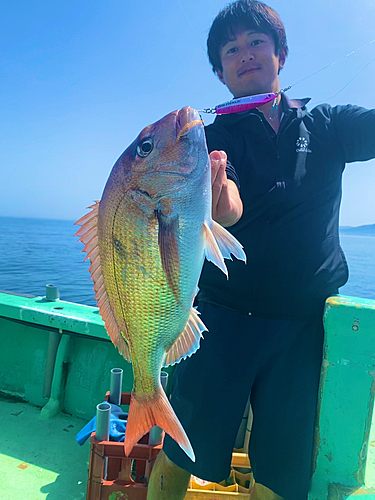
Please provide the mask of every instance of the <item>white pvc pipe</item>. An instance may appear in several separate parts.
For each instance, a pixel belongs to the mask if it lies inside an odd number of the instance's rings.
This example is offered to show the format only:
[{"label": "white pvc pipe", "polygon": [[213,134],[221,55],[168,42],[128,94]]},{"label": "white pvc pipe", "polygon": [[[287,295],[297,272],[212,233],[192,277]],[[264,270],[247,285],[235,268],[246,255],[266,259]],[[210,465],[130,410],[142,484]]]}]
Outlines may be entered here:
[{"label": "white pvc pipe", "polygon": [[110,416],[111,412],[111,406],[108,402],[104,402],[97,405],[96,410],[96,440],[101,441],[108,441],[109,439]]},{"label": "white pvc pipe", "polygon": [[123,370],[120,368],[114,368],[111,370],[110,385],[110,391],[109,402],[118,406],[120,406],[121,402],[121,390],[122,386]]}]

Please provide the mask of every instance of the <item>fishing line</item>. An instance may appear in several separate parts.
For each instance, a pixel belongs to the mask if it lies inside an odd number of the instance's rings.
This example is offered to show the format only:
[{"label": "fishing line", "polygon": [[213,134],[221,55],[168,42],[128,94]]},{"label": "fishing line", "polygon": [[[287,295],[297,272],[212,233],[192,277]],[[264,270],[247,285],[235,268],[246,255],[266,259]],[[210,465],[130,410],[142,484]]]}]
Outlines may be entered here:
[{"label": "fishing line", "polygon": [[[189,23],[195,37],[195,32],[196,30],[187,14],[185,9],[182,4],[180,0],[177,0],[188,22]],[[201,47],[206,54],[206,51],[201,42],[198,42]]]},{"label": "fishing line", "polygon": [[325,70],[339,62],[352,55],[375,42],[375,39],[371,41],[362,46],[357,49],[352,51],[344,56],[341,57],[335,61],[329,64],[298,81],[289,87],[293,87],[304,81],[317,74]]},{"label": "fishing line", "polygon": [[328,101],[334,98],[338,95],[355,80],[367,67],[375,61],[375,58],[374,58],[361,69],[346,85],[334,95],[330,97],[327,99],[325,100]]}]

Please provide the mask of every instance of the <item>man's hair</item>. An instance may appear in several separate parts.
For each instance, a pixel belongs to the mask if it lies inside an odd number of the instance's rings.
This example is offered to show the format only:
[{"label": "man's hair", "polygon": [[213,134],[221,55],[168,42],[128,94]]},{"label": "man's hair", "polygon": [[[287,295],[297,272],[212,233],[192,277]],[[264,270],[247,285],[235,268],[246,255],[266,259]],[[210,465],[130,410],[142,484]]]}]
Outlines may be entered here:
[{"label": "man's hair", "polygon": [[274,40],[275,46],[275,54],[279,55],[282,49],[287,57],[288,49],[285,30],[284,26],[276,12],[264,3],[254,0],[238,0],[229,4],[223,9],[222,9],[214,20],[210,29],[207,41],[208,56],[214,72],[223,71],[220,55],[221,48],[233,38],[236,32],[249,29],[268,34]]}]

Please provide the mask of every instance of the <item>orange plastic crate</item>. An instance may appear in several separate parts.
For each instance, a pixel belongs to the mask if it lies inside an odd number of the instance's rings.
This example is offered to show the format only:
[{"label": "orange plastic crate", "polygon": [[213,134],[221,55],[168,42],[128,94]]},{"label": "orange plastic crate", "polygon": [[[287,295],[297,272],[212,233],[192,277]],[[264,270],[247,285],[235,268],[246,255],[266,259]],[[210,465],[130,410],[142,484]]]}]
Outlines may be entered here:
[{"label": "orange plastic crate", "polygon": [[[147,496],[147,484],[153,465],[158,454],[162,448],[162,444],[156,445],[148,445],[149,434],[145,435],[138,444],[136,444],[128,457],[125,456],[124,447],[124,442],[104,441],[97,441],[93,432],[90,439],[91,447],[90,454],[89,473],[86,500],[112,500],[117,498],[131,500],[146,500]],[[130,405],[130,393],[122,393],[121,398],[121,405]],[[135,473],[135,480],[131,479],[132,466]],[[105,464],[107,464],[107,475],[105,478]],[[105,399],[108,399],[109,394],[108,392]]]},{"label": "orange plastic crate", "polygon": [[[91,446],[88,483],[86,500],[147,500],[147,483],[157,456],[162,448],[162,443],[158,445],[148,445],[149,434],[145,435],[133,449],[129,457],[124,456],[124,442],[104,441],[97,441],[93,432],[90,439]],[[237,484],[227,487],[213,483],[208,483],[203,487],[197,484],[192,476],[185,500],[247,500],[251,498],[248,489]],[[234,452],[232,458],[232,467],[251,469],[247,454]],[[121,393],[121,405],[129,405],[131,393]],[[132,468],[135,473],[135,481],[131,477]],[[105,479],[105,462],[107,462],[107,475]],[[107,401],[110,393],[107,393],[106,398]]]}]

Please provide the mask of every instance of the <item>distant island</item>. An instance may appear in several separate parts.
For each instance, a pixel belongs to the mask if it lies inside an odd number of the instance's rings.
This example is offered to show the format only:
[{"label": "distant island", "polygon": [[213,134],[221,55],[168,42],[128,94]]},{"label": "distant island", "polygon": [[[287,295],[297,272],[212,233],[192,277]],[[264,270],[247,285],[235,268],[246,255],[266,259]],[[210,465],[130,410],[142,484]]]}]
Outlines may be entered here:
[{"label": "distant island", "polygon": [[340,234],[354,235],[361,236],[374,236],[375,238],[375,224],[370,224],[372,225],[364,225],[355,227],[349,226],[340,226]]}]

